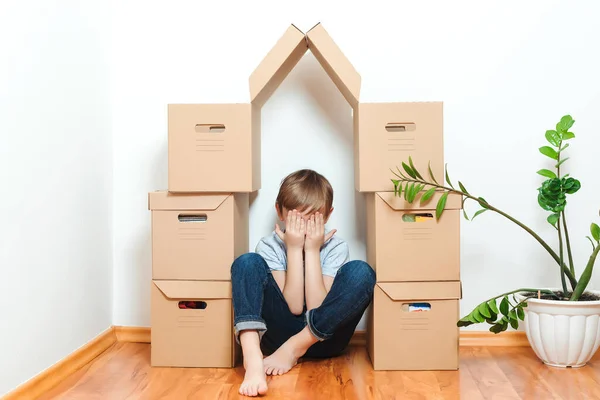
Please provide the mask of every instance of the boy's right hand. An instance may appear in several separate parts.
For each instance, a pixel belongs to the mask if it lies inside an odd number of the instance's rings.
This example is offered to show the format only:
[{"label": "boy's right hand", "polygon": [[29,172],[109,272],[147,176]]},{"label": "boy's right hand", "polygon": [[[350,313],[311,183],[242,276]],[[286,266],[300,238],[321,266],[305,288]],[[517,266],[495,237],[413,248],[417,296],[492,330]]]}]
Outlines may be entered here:
[{"label": "boy's right hand", "polygon": [[291,211],[288,211],[285,226],[285,233],[281,231],[279,226],[276,222],[275,229],[276,233],[280,239],[284,242],[287,248],[297,248],[301,249],[304,247],[305,235],[305,222],[300,213],[295,210]]}]

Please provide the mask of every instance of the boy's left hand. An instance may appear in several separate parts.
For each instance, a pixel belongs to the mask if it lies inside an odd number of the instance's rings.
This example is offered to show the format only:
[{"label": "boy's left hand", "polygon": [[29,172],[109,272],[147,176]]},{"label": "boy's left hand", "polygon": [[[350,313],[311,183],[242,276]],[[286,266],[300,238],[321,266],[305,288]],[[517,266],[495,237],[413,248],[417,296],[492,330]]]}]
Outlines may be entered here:
[{"label": "boy's left hand", "polygon": [[327,241],[335,234],[337,230],[332,230],[326,236],[324,230],[324,221],[323,214],[317,212],[316,214],[311,216],[306,225],[305,251],[308,250],[314,250],[319,251],[322,245]]}]

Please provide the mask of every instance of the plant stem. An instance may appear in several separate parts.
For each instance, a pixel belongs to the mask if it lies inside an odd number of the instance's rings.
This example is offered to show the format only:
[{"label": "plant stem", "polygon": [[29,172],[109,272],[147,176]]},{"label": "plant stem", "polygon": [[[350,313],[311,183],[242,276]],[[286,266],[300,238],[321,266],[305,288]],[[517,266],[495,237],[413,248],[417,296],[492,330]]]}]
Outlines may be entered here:
[{"label": "plant stem", "polygon": [[[538,235],[531,229],[513,217],[485,202],[485,208],[489,209],[503,216],[516,224],[527,232],[537,240],[542,246],[561,267],[562,265],[562,270],[570,281],[572,287],[577,286],[577,280],[568,268],[561,260],[554,250]],[[423,183],[430,186],[446,190],[446,191],[456,193],[469,198],[482,204],[480,200],[474,196],[464,192],[438,184],[427,182],[424,180],[411,179],[400,175],[392,171],[392,172],[406,182],[412,182]]]},{"label": "plant stem", "polygon": [[[567,249],[569,259],[569,263],[571,274],[575,275],[574,265],[571,248],[567,225],[565,217],[565,212],[563,209],[562,213],[562,217],[564,230]],[[573,289],[575,289],[574,286]]]},{"label": "plant stem", "polygon": [[578,301],[581,296],[584,292],[591,278],[595,261],[597,256],[600,251],[600,245],[595,248],[590,257],[585,269],[580,278],[578,283],[575,288],[571,296],[570,301]]},{"label": "plant stem", "polygon": [[539,291],[540,293],[549,294],[559,298],[553,291],[546,289],[525,288],[522,288],[508,292],[502,294],[486,300],[486,303],[492,300],[495,300],[511,294],[522,292],[531,292],[536,293]]},{"label": "plant stem", "polygon": [[[559,265],[563,265],[564,255],[562,236],[560,221],[561,217],[559,215],[559,220],[557,224],[558,235],[559,247],[560,257],[560,261]],[[561,268],[560,274],[561,278],[561,282],[563,290],[563,292],[566,296],[567,290],[566,282],[565,278],[565,274]]]}]

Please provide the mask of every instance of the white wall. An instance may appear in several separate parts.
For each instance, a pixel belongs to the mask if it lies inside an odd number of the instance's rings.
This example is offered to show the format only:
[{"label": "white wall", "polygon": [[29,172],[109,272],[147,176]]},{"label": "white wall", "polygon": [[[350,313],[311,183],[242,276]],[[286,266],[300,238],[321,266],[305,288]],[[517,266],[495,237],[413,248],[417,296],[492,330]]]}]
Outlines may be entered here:
[{"label": "white wall", "polygon": [[34,2],[4,2],[0,14],[0,148],[1,213],[0,236],[0,396],[63,358],[110,326],[112,309],[112,218],[112,155],[108,103],[109,66],[105,60],[108,10],[103,1],[80,3],[76,1],[64,2],[59,6],[39,0]]},{"label": "white wall", "polygon": [[[454,180],[461,179],[468,189],[523,220],[553,242],[554,235],[536,201],[537,170],[549,165],[536,149],[544,144],[544,134],[564,113],[571,113],[577,121],[573,131],[578,135],[569,150],[571,157],[567,168],[583,182],[583,189],[571,202],[569,214],[576,261],[581,266],[590,252],[585,239],[591,219],[598,218],[598,179],[593,167],[600,140],[596,130],[600,123],[600,57],[596,49],[600,26],[593,20],[600,10],[596,3],[558,1],[506,2],[496,5],[478,2],[371,2],[353,6],[310,1],[284,10],[280,2],[245,3],[186,1],[159,5],[135,1],[115,5],[113,12],[113,86],[112,103],[114,144],[114,324],[149,326],[150,248],[150,214],[147,210],[147,191],[167,188],[167,150],[166,105],[170,102],[248,102],[248,76],[291,22],[306,30],[320,20],[363,77],[362,101],[403,101],[440,100],[445,102],[445,156]],[[353,258],[364,258],[364,223],[354,214],[364,207],[352,190],[351,122],[344,102],[309,53],[266,105],[263,114],[263,187],[251,207],[251,247],[272,228],[273,201],[280,179],[293,169],[311,166],[331,178],[336,190],[335,213],[330,223],[352,244]],[[463,221],[461,234],[462,246],[463,313],[491,295],[516,287],[559,285],[557,269],[537,244],[515,226],[495,215],[483,215],[473,222]],[[592,284],[598,288],[598,275]]]}]

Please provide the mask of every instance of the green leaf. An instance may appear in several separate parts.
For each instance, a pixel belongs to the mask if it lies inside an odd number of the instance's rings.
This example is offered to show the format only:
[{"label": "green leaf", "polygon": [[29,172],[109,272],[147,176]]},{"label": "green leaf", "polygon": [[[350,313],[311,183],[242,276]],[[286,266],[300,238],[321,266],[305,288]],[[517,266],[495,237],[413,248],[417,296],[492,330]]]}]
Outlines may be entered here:
[{"label": "green leaf", "polygon": [[567,157],[563,159],[554,166],[557,168],[561,166],[561,165],[569,159],[569,157]]},{"label": "green leaf", "polygon": [[593,250],[595,250],[596,245],[594,243],[591,237],[587,236],[586,237],[590,242],[592,245]]},{"label": "green leaf", "polygon": [[556,147],[559,147],[560,145],[561,140],[561,136],[557,131],[553,130],[550,130],[546,131],[545,136],[549,143]]},{"label": "green leaf", "polygon": [[402,162],[402,165],[404,169],[409,176],[414,179],[416,179],[416,175],[414,172],[406,163]]},{"label": "green leaf", "polygon": [[404,195],[404,199],[408,202],[410,203],[410,195],[411,191],[414,186],[414,181],[413,183],[409,183],[407,182],[405,186]]},{"label": "green leaf", "polygon": [[447,192],[445,192],[440,198],[437,204],[436,209],[436,220],[439,220],[444,210],[444,209],[447,199],[449,193]]},{"label": "green leaf", "polygon": [[486,200],[484,198],[480,197],[478,198],[480,206],[482,206],[484,208],[488,209],[488,204]]},{"label": "green leaf", "polygon": [[479,215],[485,212],[486,211],[488,210],[484,208],[485,209],[481,209],[476,212],[471,219],[472,220]]},{"label": "green leaf", "polygon": [[498,315],[499,311],[496,304],[496,300],[495,299],[488,301],[488,306],[490,307],[491,311]]},{"label": "green leaf", "polygon": [[478,310],[481,315],[487,318],[491,318],[491,315],[489,307],[485,301],[478,306]]},{"label": "green leaf", "polygon": [[561,152],[568,148],[570,144],[568,143],[567,143],[559,149]]},{"label": "green leaf", "polygon": [[428,200],[430,200],[433,195],[435,194],[436,189],[437,188],[433,187],[428,190],[421,196],[420,203],[421,205],[425,204]]},{"label": "green leaf", "polygon": [[489,328],[489,332],[490,331],[493,333],[497,334],[501,333],[504,329],[501,328],[503,328],[503,324],[499,323],[497,323],[495,324]]},{"label": "green leaf", "polygon": [[565,140],[569,140],[575,138],[575,134],[572,132],[564,132],[561,134],[563,142]]},{"label": "green leaf", "polygon": [[558,158],[558,153],[552,148],[548,146],[544,146],[539,148],[540,153],[541,153],[546,156],[555,160],[559,159]]},{"label": "green leaf", "polygon": [[508,315],[509,311],[509,301],[507,295],[506,297],[505,295],[500,304],[500,311],[504,316]]},{"label": "green leaf", "polygon": [[520,320],[524,321],[525,317],[525,315],[524,311],[522,307],[518,307],[517,310],[517,315]]},{"label": "green leaf", "polygon": [[475,308],[472,312],[473,318],[479,323],[481,323],[485,321],[485,320],[484,316],[481,315],[478,309],[479,308]]},{"label": "green leaf", "polygon": [[557,178],[557,176],[554,172],[547,169],[542,169],[536,172],[538,173],[538,174],[545,177],[555,179],[553,178]]},{"label": "green leaf", "polygon": [[557,227],[556,225],[558,221],[560,216],[558,213],[553,213],[555,214],[552,214],[547,217],[547,221],[556,228]]},{"label": "green leaf", "polygon": [[414,166],[411,156],[409,156],[409,164],[412,170],[415,174],[417,178],[423,180],[422,176],[420,174]]},{"label": "green leaf", "polygon": [[395,175],[399,176],[405,180],[409,178],[396,166],[396,169],[398,172],[399,173]]},{"label": "green leaf", "polygon": [[573,125],[575,121],[574,121],[570,115],[566,115],[561,118],[560,122],[556,124],[556,130],[562,133],[563,132],[567,132]]},{"label": "green leaf", "polygon": [[447,165],[446,163],[445,176],[447,182],[450,186],[450,187],[454,189],[454,187],[449,177],[447,166]]},{"label": "green leaf", "polygon": [[597,242],[600,242],[600,225],[599,227],[596,223],[592,223],[590,228],[592,236]]},{"label": "green leaf", "polygon": [[402,183],[399,183],[399,184],[395,190],[397,190],[397,195],[398,197],[402,197]]},{"label": "green leaf", "polygon": [[469,194],[465,187],[464,186],[459,180],[458,183],[458,184],[462,192]]},{"label": "green leaf", "polygon": [[511,317],[510,322],[510,324],[514,330],[518,329],[519,323],[518,324],[518,319],[512,319]]},{"label": "green leaf", "polygon": [[430,162],[429,161],[428,166],[429,174],[431,178],[434,183],[438,184],[438,183],[435,178],[431,168]]},{"label": "green leaf", "polygon": [[468,318],[469,317],[464,317],[457,322],[457,326],[460,327],[464,327],[469,326],[473,324]]},{"label": "green leaf", "polygon": [[463,215],[466,220],[469,220],[468,214],[467,214],[465,209],[463,207]]}]

